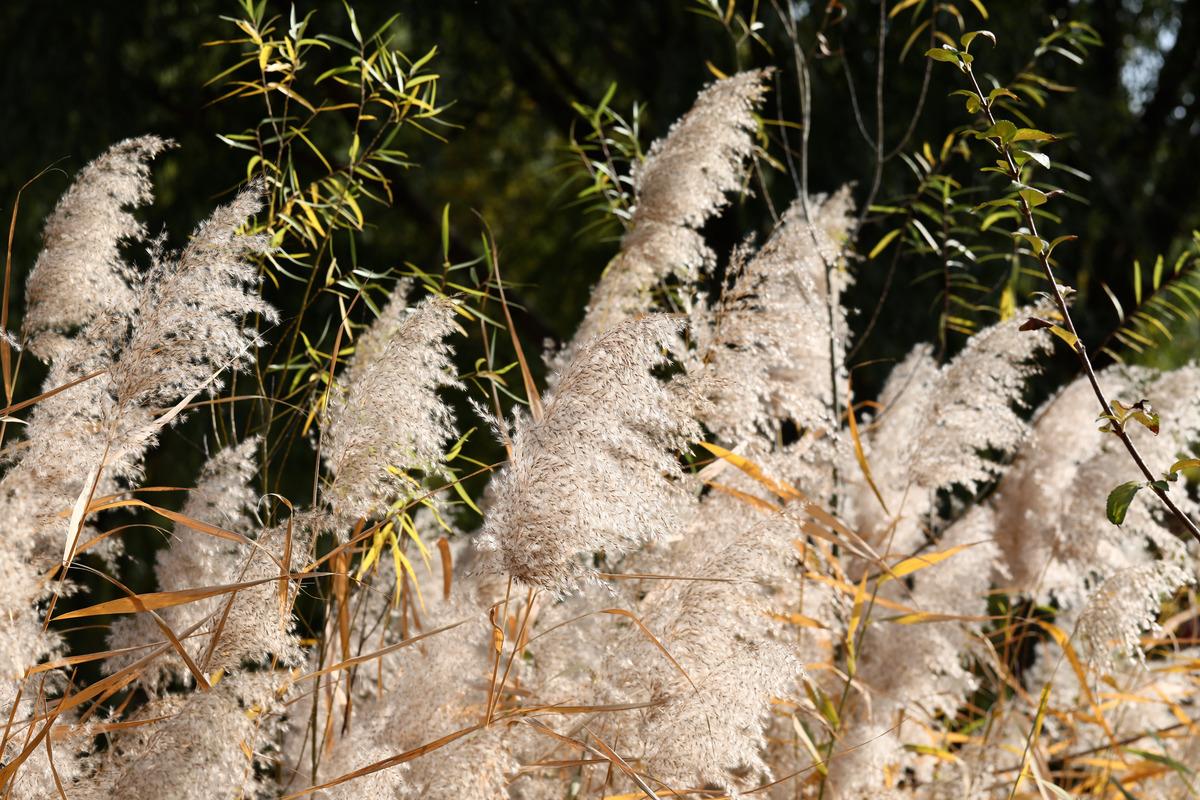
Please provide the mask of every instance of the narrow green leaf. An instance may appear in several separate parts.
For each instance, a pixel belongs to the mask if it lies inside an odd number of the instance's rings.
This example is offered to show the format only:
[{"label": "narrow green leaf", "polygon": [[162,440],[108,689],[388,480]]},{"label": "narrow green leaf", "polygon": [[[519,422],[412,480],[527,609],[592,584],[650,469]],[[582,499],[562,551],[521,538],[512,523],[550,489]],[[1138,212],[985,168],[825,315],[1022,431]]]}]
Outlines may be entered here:
[{"label": "narrow green leaf", "polygon": [[1067,242],[1076,240],[1078,237],[1074,235],[1063,235],[1058,237],[1057,237],[1049,244],[1048,255],[1059,245]]},{"label": "narrow green leaf", "polygon": [[1136,748],[1127,747],[1123,748],[1128,752],[1138,756],[1142,759],[1167,766],[1184,777],[1195,775],[1194,771],[1181,763],[1167,756]]},{"label": "narrow green leaf", "polygon": [[901,233],[902,229],[897,228],[886,233],[872,249],[868,256],[869,260],[873,259],[878,255]]},{"label": "narrow green leaf", "polygon": [[358,25],[355,13],[353,9],[346,0],[344,0],[344,4],[349,20],[352,33],[357,43],[361,46],[363,43],[362,35]]}]

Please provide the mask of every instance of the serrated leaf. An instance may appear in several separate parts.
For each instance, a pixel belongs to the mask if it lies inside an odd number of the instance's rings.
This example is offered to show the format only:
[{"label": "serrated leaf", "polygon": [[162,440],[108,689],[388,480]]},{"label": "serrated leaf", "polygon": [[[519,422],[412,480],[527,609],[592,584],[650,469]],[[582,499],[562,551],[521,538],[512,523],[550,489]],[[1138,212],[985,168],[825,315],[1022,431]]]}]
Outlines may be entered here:
[{"label": "serrated leaf", "polygon": [[1124,522],[1129,508],[1135,496],[1146,485],[1142,482],[1133,481],[1120,484],[1109,493],[1106,503],[1106,515],[1109,521],[1119,526]]}]

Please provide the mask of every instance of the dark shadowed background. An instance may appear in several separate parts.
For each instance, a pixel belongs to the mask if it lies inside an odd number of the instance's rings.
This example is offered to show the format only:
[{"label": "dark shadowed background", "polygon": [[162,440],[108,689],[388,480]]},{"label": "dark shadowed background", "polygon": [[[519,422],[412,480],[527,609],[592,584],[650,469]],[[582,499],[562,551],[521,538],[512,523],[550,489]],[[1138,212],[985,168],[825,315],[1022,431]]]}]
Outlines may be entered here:
[{"label": "dark shadowed background", "polygon": [[[792,53],[770,2],[758,8],[764,42],[738,48],[696,0],[542,2],[511,0],[353,3],[365,29],[397,13],[402,47],[416,58],[436,44],[441,102],[450,101],[444,143],[410,130],[399,145],[418,166],[397,172],[394,206],[370,210],[358,262],[379,270],[441,263],[440,218],[444,205],[452,205],[452,251],[459,260],[478,254],[481,214],[498,240],[506,279],[517,284],[518,328],[530,347],[567,336],[581,316],[590,288],[615,250],[614,227],[583,229],[595,220],[573,201],[578,173],[566,146],[579,117],[572,103],[595,105],[616,82],[610,105],[623,113],[640,104],[644,144],[663,133],[717,71],[773,64],[780,69],[765,115],[800,119]],[[247,103],[214,103],[222,88],[205,82],[233,63],[233,50],[204,44],[236,33],[220,15],[237,13],[234,3],[129,0],[85,3],[10,2],[0,6],[0,137],[0,203],[6,228],[19,188],[49,165],[55,168],[22,193],[11,248],[11,283],[18,290],[38,253],[41,222],[76,170],[117,140],[150,132],[176,139],[181,147],[156,161],[157,203],[146,213],[152,232],[165,227],[175,245],[243,178],[246,159],[216,137],[255,124],[260,109]],[[960,3],[969,28],[989,28],[1000,44],[976,46],[978,70],[1006,77],[1021,69],[1055,19],[1088,22],[1104,41],[1080,64],[1051,52],[1042,60],[1045,76],[1075,90],[1054,94],[1046,108],[1029,109],[1041,129],[1065,135],[1054,156],[1083,174],[1063,178],[1073,197],[1054,209],[1063,218],[1048,234],[1074,233],[1081,238],[1061,260],[1065,278],[1078,288],[1079,322],[1088,341],[1103,339],[1118,321],[1102,283],[1125,305],[1133,304],[1131,264],[1175,259],[1200,223],[1200,3],[1171,0],[1053,0],[1041,3],[992,2],[985,22],[970,2]],[[811,60],[810,188],[821,193],[853,181],[860,202],[873,176],[872,150],[854,117],[856,100],[866,127],[874,130],[879,5],[796,0],[791,4]],[[914,340],[935,339],[939,281],[925,279],[926,262],[901,258],[889,280],[886,258],[854,262],[853,323],[860,333],[878,306],[878,322],[855,356],[855,386],[867,398]],[[885,142],[899,143],[920,107],[907,151],[940,144],[951,130],[967,123],[953,68],[934,68],[922,103],[926,66],[923,44],[898,57],[915,24],[906,12],[888,21],[883,88]],[[768,230],[767,195],[781,209],[795,196],[793,180],[767,166],[755,197],[736,205],[706,230],[718,252],[726,252],[749,232]],[[148,466],[160,484],[189,485],[203,456],[203,419],[174,430]],[[884,168],[877,202],[887,203],[912,190],[913,174],[898,156]],[[333,29],[345,23],[341,2],[298,2],[298,13],[315,10],[314,25]],[[1176,343],[1153,357],[1177,362],[1191,356],[1199,338],[1194,323],[1175,332]],[[887,221],[868,221],[857,244],[864,253],[887,231]],[[42,373],[24,368],[17,397],[33,393]],[[1046,387],[1075,368],[1069,356],[1058,355]],[[273,299],[285,310],[294,287],[285,285]],[[16,291],[9,327],[19,329],[21,305]],[[270,1],[267,13],[289,14],[289,4]]]}]

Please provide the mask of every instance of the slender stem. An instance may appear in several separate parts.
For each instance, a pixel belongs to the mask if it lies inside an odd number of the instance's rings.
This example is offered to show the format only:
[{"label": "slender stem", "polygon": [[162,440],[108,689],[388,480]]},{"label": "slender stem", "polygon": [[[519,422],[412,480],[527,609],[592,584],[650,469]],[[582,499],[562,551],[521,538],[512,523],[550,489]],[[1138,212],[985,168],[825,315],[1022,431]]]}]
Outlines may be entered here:
[{"label": "slender stem", "polygon": [[[1196,540],[1200,542],[1200,529],[1170,498],[1165,491],[1155,485],[1159,480],[1149,468],[1128,434],[1124,424],[1114,413],[1111,404],[1099,383],[1085,345],[1079,335],[1071,316],[1067,301],[1055,276],[1049,260],[1048,248],[1040,247],[1037,257],[1043,273],[1050,284],[1052,295],[1067,329],[1075,338],[1074,350],[1104,414],[1109,418],[1112,431],[1121,441],[1153,491],[1176,518]],[[970,79],[974,90],[990,125],[994,126],[996,121],[987,97],[983,92],[969,64],[963,64],[962,69]],[[1031,235],[1040,240],[1030,204],[1023,196],[1019,196],[1018,201],[1023,220]],[[1011,181],[1020,183],[1020,171],[1014,158],[1010,144],[1002,141],[999,146],[1007,164]]]}]

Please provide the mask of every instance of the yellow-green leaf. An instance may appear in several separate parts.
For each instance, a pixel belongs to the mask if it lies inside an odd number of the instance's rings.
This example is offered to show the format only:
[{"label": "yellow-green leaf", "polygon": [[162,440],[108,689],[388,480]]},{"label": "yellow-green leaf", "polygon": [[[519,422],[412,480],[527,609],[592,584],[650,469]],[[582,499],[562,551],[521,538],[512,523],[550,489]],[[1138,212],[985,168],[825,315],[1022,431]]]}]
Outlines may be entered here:
[{"label": "yellow-green leaf", "polygon": [[893,578],[900,578],[941,562],[972,546],[970,543],[951,547],[945,550],[925,555],[914,556],[903,560],[891,567],[888,573],[880,578],[879,583],[882,584]]},{"label": "yellow-green leaf", "polygon": [[884,235],[868,254],[868,260],[873,259],[881,253],[903,230],[898,228],[890,231]]},{"label": "yellow-green leaf", "polygon": [[1200,469],[1200,458],[1188,458],[1179,460],[1170,467],[1169,472],[1173,474],[1185,469]]}]

